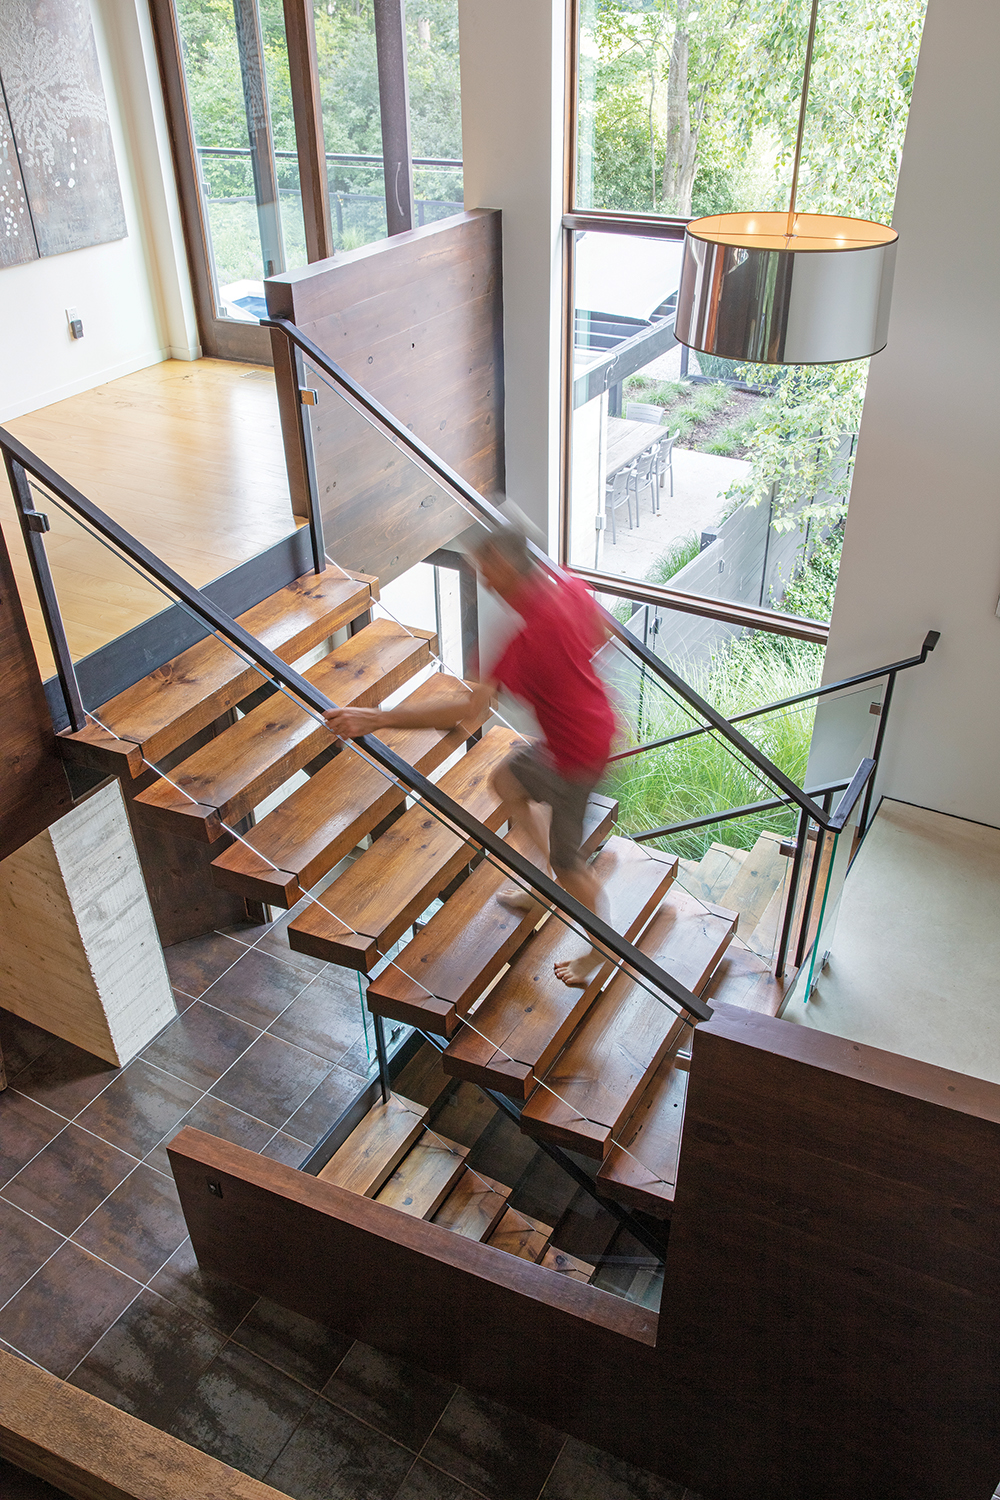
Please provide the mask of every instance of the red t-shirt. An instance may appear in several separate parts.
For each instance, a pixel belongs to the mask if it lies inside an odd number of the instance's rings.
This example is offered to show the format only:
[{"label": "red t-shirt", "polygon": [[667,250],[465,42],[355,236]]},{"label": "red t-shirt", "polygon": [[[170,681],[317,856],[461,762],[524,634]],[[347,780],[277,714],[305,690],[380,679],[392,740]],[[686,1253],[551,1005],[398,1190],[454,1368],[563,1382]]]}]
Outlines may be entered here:
[{"label": "red t-shirt", "polygon": [[527,582],[523,592],[510,603],[524,621],[524,628],[509,642],[491,676],[533,708],[557,771],[571,780],[599,776],[607,761],[615,728],[615,716],[606,691],[590,659],[605,639],[599,612],[588,589],[580,581],[568,576],[558,581],[543,573]]}]

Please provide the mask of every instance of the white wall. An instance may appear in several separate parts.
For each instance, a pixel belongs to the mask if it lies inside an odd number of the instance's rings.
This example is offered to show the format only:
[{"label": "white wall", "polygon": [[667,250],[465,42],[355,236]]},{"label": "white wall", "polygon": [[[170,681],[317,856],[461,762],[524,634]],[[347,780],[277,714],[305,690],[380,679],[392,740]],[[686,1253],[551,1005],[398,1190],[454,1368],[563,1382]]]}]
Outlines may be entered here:
[{"label": "white wall", "polygon": [[861,431],[844,552],[825,670],[827,681],[915,653],[930,628],[942,631],[941,643],[927,664],[899,676],[888,733],[880,788],[888,796],[1000,826],[1000,620],[995,615],[1000,588],[1000,196],[996,190],[1000,152],[1000,96],[995,77],[1000,58],[1000,7],[995,0],[930,0],[904,151],[894,219],[900,238],[888,347],[873,360]]},{"label": "white wall", "polygon": [[[0,422],[170,357],[192,359],[200,354],[147,0],[92,0],[92,14],[128,228],[127,239],[0,270]],[[65,315],[74,306],[84,322],[84,340],[71,339]]]},{"label": "white wall", "polygon": [[566,5],[556,0],[459,0],[465,206],[502,209],[505,348],[505,429],[507,494],[550,538],[550,551],[556,552],[559,478],[559,433],[561,342],[561,236]]}]

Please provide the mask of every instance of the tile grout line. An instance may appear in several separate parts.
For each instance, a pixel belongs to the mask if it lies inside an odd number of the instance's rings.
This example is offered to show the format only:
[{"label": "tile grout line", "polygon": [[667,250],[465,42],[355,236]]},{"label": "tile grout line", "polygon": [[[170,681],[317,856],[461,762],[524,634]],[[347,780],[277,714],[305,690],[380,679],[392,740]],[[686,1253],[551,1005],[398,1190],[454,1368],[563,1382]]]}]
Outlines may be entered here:
[{"label": "tile grout line", "polygon": [[568,1443],[569,1439],[568,1435],[563,1434],[563,1439],[555,1458],[540,1487],[536,1500],[543,1500],[545,1489]]}]

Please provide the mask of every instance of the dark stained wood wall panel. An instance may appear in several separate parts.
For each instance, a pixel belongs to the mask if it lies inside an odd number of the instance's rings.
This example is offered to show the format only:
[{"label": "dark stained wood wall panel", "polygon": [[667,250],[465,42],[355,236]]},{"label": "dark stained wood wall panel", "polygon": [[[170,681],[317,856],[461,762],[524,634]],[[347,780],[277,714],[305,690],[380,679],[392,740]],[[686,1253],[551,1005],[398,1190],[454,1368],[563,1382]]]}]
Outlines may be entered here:
[{"label": "dark stained wood wall panel", "polygon": [[3,730],[0,736],[0,860],[13,852],[70,809],[70,789],[57,751],[54,729],[22,609],[5,540],[0,531],[0,689],[3,712]]},{"label": "dark stained wood wall panel", "polygon": [[990,1493],[1000,1474],[1000,1428],[995,1394],[1000,1365],[1000,1219],[1000,1087],[730,1006],[719,1005],[712,1023],[696,1030],[668,1262],[672,1316],[663,1322],[662,1355],[683,1373],[685,1397],[680,1462],[698,1471],[707,1493],[789,1500],[876,1496],[892,1500],[971,1500]]},{"label": "dark stained wood wall panel", "polygon": [[[269,280],[266,285],[269,312],[288,318],[468,482],[487,495],[504,489],[501,251],[499,211],[477,209]],[[469,513],[449,500],[442,490],[315,376],[308,383],[319,390],[319,405],[308,409],[328,552],[346,567],[374,573],[385,583],[469,526]],[[280,335],[274,335],[275,368],[294,508],[306,514],[305,464],[298,433],[297,384]]]}]

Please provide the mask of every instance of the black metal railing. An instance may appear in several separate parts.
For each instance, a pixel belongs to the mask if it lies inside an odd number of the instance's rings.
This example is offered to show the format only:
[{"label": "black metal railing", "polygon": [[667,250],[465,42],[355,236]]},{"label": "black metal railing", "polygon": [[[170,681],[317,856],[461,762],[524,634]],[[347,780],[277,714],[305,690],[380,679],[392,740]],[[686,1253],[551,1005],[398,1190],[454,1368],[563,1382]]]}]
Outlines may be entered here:
[{"label": "black metal railing", "polygon": [[[141,542],[90,501],[2,427],[0,440],[25,539],[32,557],[39,599],[64,688],[72,728],[80,730],[86,726],[86,715],[40,532],[48,528],[32,504],[27,476],[32,475],[95,533],[177,598],[207,626],[312,711],[321,714],[337,705]],[[374,735],[365,735],[355,743],[412,794],[558,912],[649,987],[696,1020],[709,1020],[712,1008],[542,872]]]},{"label": "black metal railing", "polygon": [[[607,610],[602,611],[607,628],[639,663],[643,674],[650,674],[706,722],[688,733],[714,733],[779,791],[775,804],[798,808],[799,825],[782,934],[774,971],[782,976],[786,963],[791,919],[811,828],[838,836],[853,813],[860,795],[866,793],[862,822],[867,821],[895,678],[899,671],[924,662],[940,636],[936,631],[929,632],[918,655],[802,695],[802,699],[844,691],[847,686],[889,677],[873,756],[863,759],[835,810],[830,802],[833,788],[826,790],[818,802],[740,732],[736,723],[782,705],[769,705],[733,719],[726,718],[650,648]],[[505,517],[288,319],[277,317],[260,321],[285,338],[299,370],[305,356],[344,398],[460,503],[474,518],[494,528],[507,525]],[[825,637],[826,626],[758,609],[754,626],[809,638]],[[636,600],[644,585],[587,574],[587,581],[602,591]],[[818,862],[812,864],[806,909],[801,915],[796,962],[800,962],[809,923]],[[549,573],[560,577],[562,570],[539,548],[529,543],[536,562]],[[308,421],[302,406],[297,406],[304,450],[311,448]],[[727,815],[725,811],[705,815],[711,822]],[[660,591],[651,590],[650,601],[661,604]],[[315,474],[309,473],[310,487],[315,486]],[[318,512],[318,494],[311,501]]]},{"label": "black metal railing", "polygon": [[[923,661],[937,643],[938,632],[929,632],[919,655],[728,719],[606,609],[602,616],[608,629],[647,674],[706,722],[689,731],[634,748],[637,754],[701,733],[713,733],[778,791],[772,805],[798,808],[799,822],[785,925],[789,923],[811,828],[838,835],[865,791],[863,825],[867,820],[896,674]],[[200,590],[196,589],[1,428],[0,438],[72,727],[83,728],[85,714],[39,532],[44,520],[33,508],[26,475],[32,474],[90,526],[184,603],[211,630],[219,633],[310,708],[321,713],[334,705],[252,636]],[[736,723],[805,699],[824,696],[879,677],[889,678],[874,753],[863,760],[835,810],[831,792],[844,784],[808,792],[740,732]],[[360,743],[373,759],[436,811],[633,971],[693,1016],[704,1020],[712,1013],[705,1004],[534,867],[374,736],[366,736]],[[509,524],[500,510],[485,499],[287,319],[267,317],[260,322],[287,340],[300,379],[305,356],[356,410],[479,521],[495,529]],[[324,564],[321,508],[313,465],[307,462],[314,565],[319,572]],[[690,825],[669,825],[639,838],[662,837],[683,828],[739,816],[740,808],[707,812]],[[600,590],[634,599],[642,586],[601,576]],[[305,407],[296,401],[303,452],[311,454],[311,436]],[[536,563],[558,577],[562,572],[542,550],[529,542]],[[789,933],[784,931],[775,972],[784,973]],[[809,929],[809,909],[800,921],[802,934]],[[796,960],[801,960],[801,933]]]}]

